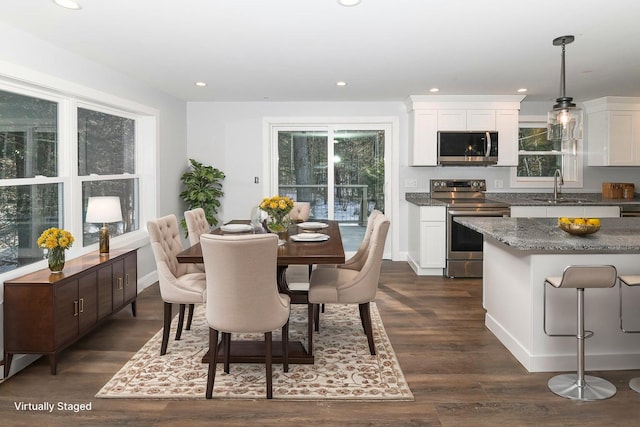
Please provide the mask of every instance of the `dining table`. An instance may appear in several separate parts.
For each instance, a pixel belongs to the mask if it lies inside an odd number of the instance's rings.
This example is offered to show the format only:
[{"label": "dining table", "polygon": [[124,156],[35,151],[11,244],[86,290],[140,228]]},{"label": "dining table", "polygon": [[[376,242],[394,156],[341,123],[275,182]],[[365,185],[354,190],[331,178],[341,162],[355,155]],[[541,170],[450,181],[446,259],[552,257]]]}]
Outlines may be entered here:
[{"label": "dining table", "polygon": [[[308,289],[290,289],[287,280],[287,268],[291,265],[343,264],[346,259],[338,222],[331,220],[321,220],[311,222],[293,223],[288,227],[287,231],[280,236],[281,240],[278,246],[277,267],[276,280],[279,292],[289,295],[292,304],[306,304],[308,308],[308,344],[306,349],[301,341],[289,341],[289,363],[298,364],[314,364],[313,347],[313,309],[308,300]],[[235,363],[258,363],[264,361],[264,343],[256,341],[237,341],[232,341],[230,356],[230,362]],[[248,220],[233,220],[211,231],[212,234],[223,235],[232,235],[264,233],[268,233],[265,227],[259,224],[254,225]],[[176,258],[179,263],[204,263],[201,245],[197,243],[179,253]],[[282,359],[280,343],[273,342],[273,363],[281,363]],[[208,362],[208,354],[203,357],[203,363]]]}]

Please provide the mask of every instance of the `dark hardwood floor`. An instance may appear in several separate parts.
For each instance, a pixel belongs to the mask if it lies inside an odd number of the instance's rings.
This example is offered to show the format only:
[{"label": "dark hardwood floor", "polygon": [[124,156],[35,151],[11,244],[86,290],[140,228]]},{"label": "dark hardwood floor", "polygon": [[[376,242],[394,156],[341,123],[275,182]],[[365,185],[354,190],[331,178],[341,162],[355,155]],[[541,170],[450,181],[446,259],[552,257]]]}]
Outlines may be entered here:
[{"label": "dark hardwood floor", "polygon": [[[279,425],[296,425],[483,426],[640,426],[640,394],[631,391],[627,384],[630,378],[640,375],[640,371],[611,371],[595,373],[613,381],[619,392],[609,400],[594,402],[576,402],[556,396],[545,385],[552,373],[528,373],[484,326],[484,312],[481,305],[481,281],[476,279],[451,279],[415,276],[405,262],[385,262],[376,301],[388,334],[415,398],[414,402],[305,402],[212,400],[188,401],[98,399],[93,396],[147,340],[161,328],[163,311],[157,284],[143,291],[138,298],[138,318],[133,318],[129,309],[124,310],[106,324],[61,354],[56,377],[51,375],[45,357],[0,385],[0,424],[9,426],[96,425],[104,426]],[[16,410],[17,402],[91,403],[91,411],[46,413]]]}]

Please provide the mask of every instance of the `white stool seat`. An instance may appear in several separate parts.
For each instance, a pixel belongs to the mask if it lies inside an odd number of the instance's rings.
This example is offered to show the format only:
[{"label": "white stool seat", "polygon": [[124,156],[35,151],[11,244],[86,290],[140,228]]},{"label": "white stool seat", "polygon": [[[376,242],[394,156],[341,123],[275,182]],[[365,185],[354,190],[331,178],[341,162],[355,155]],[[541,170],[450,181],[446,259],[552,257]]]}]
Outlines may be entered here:
[{"label": "white stool seat", "polygon": [[[563,374],[552,377],[548,382],[549,389],[556,394],[570,399],[588,401],[606,399],[613,396],[617,391],[615,386],[607,380],[592,376],[584,376],[584,340],[594,334],[588,330],[585,335],[584,322],[584,289],[589,288],[611,288],[617,283],[617,272],[615,266],[605,265],[596,265],[592,266],[567,266],[561,276],[546,277],[545,281],[543,326],[545,333],[550,336],[574,336],[577,340],[577,374]],[[556,288],[574,288],[577,292],[577,331],[575,335],[561,334],[548,334],[546,328],[546,283]]]}]

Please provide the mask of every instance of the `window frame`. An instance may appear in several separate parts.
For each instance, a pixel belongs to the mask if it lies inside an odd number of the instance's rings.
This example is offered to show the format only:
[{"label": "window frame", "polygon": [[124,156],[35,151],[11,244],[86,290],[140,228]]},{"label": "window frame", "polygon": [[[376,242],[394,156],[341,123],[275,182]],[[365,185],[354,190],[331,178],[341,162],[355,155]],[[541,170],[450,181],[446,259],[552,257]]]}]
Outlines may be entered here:
[{"label": "window frame", "polygon": [[[138,179],[139,190],[137,195],[138,213],[138,229],[112,238],[111,247],[141,247],[149,242],[145,227],[146,219],[156,217],[156,202],[157,192],[155,182],[156,174],[159,110],[68,82],[57,81],[57,87],[50,87],[47,75],[27,82],[0,76],[0,90],[42,99],[58,103],[57,131],[58,171],[55,177],[36,176],[29,178],[1,179],[0,186],[27,186],[58,183],[62,184],[61,227],[71,232],[78,241],[68,251],[67,259],[71,259],[96,250],[99,243],[83,246],[83,229],[82,182],[86,180],[130,179]],[[120,175],[78,176],[77,108],[86,108],[135,120],[135,155],[136,173]],[[42,260],[0,273],[0,282],[47,267],[46,261]],[[143,151],[147,154],[143,159],[141,155]]]},{"label": "window frame", "polygon": [[[558,154],[562,156],[562,168],[564,183],[563,188],[583,188],[583,140],[576,140],[575,154],[563,151]],[[510,167],[510,187],[515,188],[522,188],[535,189],[533,188],[548,189],[553,188],[554,182],[554,177],[525,177],[517,176],[517,166]],[[547,120],[546,116],[533,116],[521,115],[519,121],[519,128],[542,128],[547,126]],[[532,153],[518,150],[518,161],[521,155]]]}]

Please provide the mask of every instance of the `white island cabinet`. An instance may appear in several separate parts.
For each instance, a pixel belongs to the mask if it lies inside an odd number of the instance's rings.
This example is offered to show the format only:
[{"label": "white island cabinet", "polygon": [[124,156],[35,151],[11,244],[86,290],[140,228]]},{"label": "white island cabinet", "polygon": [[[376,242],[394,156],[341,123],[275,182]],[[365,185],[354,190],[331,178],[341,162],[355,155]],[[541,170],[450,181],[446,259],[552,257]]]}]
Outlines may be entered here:
[{"label": "white island cabinet", "polygon": [[[483,279],[483,304],[486,311],[485,325],[529,372],[576,371],[576,338],[548,337],[543,330],[544,304],[544,282],[546,277],[562,275],[563,270],[570,265],[614,265],[619,275],[640,274],[638,255],[640,248],[640,218],[604,218],[599,232],[583,237],[571,236],[558,228],[556,220],[551,218],[465,218],[456,218],[456,221],[484,235]],[[619,287],[585,290],[585,328],[595,332],[585,345],[585,367],[586,371],[640,369],[640,337],[636,334],[626,334],[619,330]],[[576,333],[576,289],[558,289],[547,286],[546,314],[548,331],[552,333]],[[623,306],[626,328],[640,330],[640,289],[623,287]]]},{"label": "white island cabinet", "polygon": [[445,206],[418,206],[410,203],[409,208],[409,247],[408,262],[412,269],[419,275],[431,275],[442,276],[446,261],[446,210]]}]

